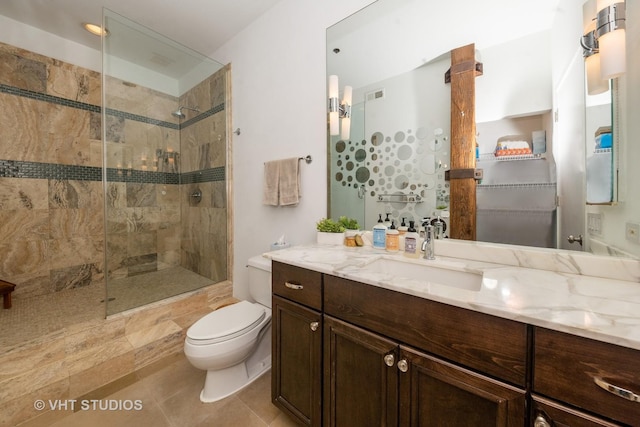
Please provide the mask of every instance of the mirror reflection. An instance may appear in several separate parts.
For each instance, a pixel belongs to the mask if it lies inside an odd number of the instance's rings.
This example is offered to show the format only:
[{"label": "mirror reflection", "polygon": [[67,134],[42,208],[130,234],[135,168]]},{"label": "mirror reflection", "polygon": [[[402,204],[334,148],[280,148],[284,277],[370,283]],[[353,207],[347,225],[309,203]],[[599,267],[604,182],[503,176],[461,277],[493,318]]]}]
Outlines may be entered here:
[{"label": "mirror reflection", "polygon": [[[595,96],[587,95],[580,37],[583,31],[582,1],[553,0],[524,4],[496,0],[477,5],[473,2],[457,1],[447,5],[427,5],[417,1],[380,0],[327,30],[327,75],[338,75],[340,90],[347,85],[353,88],[349,138],[329,135],[329,217],[345,215],[358,219],[365,229],[371,229],[378,219],[388,213],[396,222],[440,218],[447,223],[450,214],[449,183],[445,176],[450,164],[451,87],[443,80],[451,65],[449,50],[474,42],[477,61],[483,64],[483,74],[475,78],[475,92],[477,156],[476,166],[485,172],[477,187],[477,240],[635,256],[637,247],[614,237],[607,228],[621,228],[604,220],[612,211],[633,217],[640,209],[629,205],[619,196],[617,177],[627,175],[618,158],[611,100],[618,88]],[[508,17],[501,31],[483,24],[500,16]],[[432,25],[417,25],[420,17],[437,16],[449,26],[431,20]],[[589,185],[593,164],[597,164],[597,186]],[[604,193],[610,200],[593,199],[592,193]],[[625,75],[611,82],[626,85]]]}]

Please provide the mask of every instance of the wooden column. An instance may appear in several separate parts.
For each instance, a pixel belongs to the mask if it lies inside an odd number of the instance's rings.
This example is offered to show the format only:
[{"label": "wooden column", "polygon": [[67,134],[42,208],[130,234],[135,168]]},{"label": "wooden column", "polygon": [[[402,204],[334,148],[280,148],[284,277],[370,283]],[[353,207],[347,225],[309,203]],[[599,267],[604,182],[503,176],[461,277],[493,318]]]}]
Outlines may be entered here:
[{"label": "wooden column", "polygon": [[475,116],[475,76],[481,73],[481,67],[476,66],[475,57],[475,45],[471,44],[451,51],[451,68],[447,73],[451,86],[451,170],[449,174],[450,180],[450,238],[472,240],[476,240],[476,184],[472,170],[476,168],[475,149],[475,137],[476,133]]}]

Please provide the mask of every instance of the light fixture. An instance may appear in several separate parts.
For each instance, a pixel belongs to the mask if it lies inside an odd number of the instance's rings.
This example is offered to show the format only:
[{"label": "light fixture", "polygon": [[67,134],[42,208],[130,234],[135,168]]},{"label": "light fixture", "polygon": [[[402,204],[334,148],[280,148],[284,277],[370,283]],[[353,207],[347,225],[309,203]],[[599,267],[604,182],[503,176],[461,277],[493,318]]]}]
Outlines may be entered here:
[{"label": "light fixture", "polygon": [[601,77],[601,57],[599,54],[599,46],[596,37],[596,21],[595,17],[597,11],[596,0],[589,0],[583,4],[583,22],[584,34],[581,40],[585,65],[587,84],[587,91],[589,95],[595,95],[606,92],[609,88],[609,81]]},{"label": "light fixture", "polygon": [[102,35],[106,36],[109,34],[108,30],[104,29],[100,26],[95,24],[87,23],[83,23],[83,28],[87,31],[93,34],[98,36],[102,36]]},{"label": "light fixture", "polygon": [[[343,140],[349,139],[350,133],[351,106],[352,104],[352,86],[345,86],[343,94],[342,102],[339,101],[339,88],[338,77],[335,75],[329,75],[329,121],[330,135],[340,135]],[[340,118],[342,123],[341,130],[340,127]]]},{"label": "light fixture", "polygon": [[609,79],[617,77],[623,74],[626,68],[626,21],[626,3],[615,0],[597,0],[597,11],[596,38],[598,42],[601,59],[601,74],[604,79]]}]

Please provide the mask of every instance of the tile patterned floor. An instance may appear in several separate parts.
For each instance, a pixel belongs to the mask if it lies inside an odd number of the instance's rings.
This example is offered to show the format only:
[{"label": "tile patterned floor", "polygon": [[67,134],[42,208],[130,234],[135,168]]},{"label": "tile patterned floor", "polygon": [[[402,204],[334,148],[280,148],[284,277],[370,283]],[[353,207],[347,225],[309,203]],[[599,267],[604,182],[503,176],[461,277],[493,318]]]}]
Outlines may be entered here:
[{"label": "tile patterned floor", "polygon": [[[98,321],[105,318],[105,289],[103,284],[96,284],[85,287],[65,290],[44,295],[27,298],[14,297],[13,308],[5,310],[0,308],[0,348],[9,348],[62,330],[67,327],[89,321]],[[194,290],[212,284],[212,281],[188,270],[178,267],[171,268],[111,281],[109,287],[109,303],[107,308],[108,314],[113,314]]]},{"label": "tile patterned floor", "polygon": [[[270,403],[270,370],[249,386],[233,395],[220,401],[206,404],[200,402],[199,394],[204,382],[205,372],[192,367],[183,355],[178,355],[167,360],[167,364],[151,373],[137,372],[128,385],[116,384],[112,386],[115,390],[104,389],[100,391],[101,396],[94,395],[76,403],[77,409],[82,406],[89,409],[82,409],[75,412],[51,411],[19,426],[22,427],[42,427],[46,426],[65,427],[87,426],[98,427],[106,426],[131,427],[153,426],[158,427],[203,427],[207,426],[218,427],[290,427],[298,425]],[[141,410],[109,410],[108,405],[141,406]],[[92,409],[94,405],[103,405],[104,410]],[[101,403],[92,403],[94,399]]]}]

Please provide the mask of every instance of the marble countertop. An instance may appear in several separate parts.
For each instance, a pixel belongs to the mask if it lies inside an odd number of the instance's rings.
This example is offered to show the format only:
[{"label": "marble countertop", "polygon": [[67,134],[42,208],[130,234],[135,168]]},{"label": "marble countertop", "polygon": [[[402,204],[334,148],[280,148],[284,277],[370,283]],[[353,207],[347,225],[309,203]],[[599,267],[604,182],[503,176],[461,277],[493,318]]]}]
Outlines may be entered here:
[{"label": "marble countertop", "polygon": [[[453,252],[448,243],[436,247],[436,260],[406,258],[402,252],[390,253],[369,247],[351,248],[343,246],[315,245],[296,246],[263,254],[270,259],[328,274],[500,317],[640,350],[640,285],[638,281],[593,276],[549,268],[534,268],[437,254]],[[438,283],[439,279],[428,279],[436,275],[418,274],[421,266],[437,267],[436,274],[441,270],[453,275],[464,272],[473,279],[477,276],[477,286],[470,286],[466,289]],[[385,258],[391,265],[396,261],[406,262],[390,274],[386,266],[371,268]],[[491,256],[485,246],[484,257]]]}]

